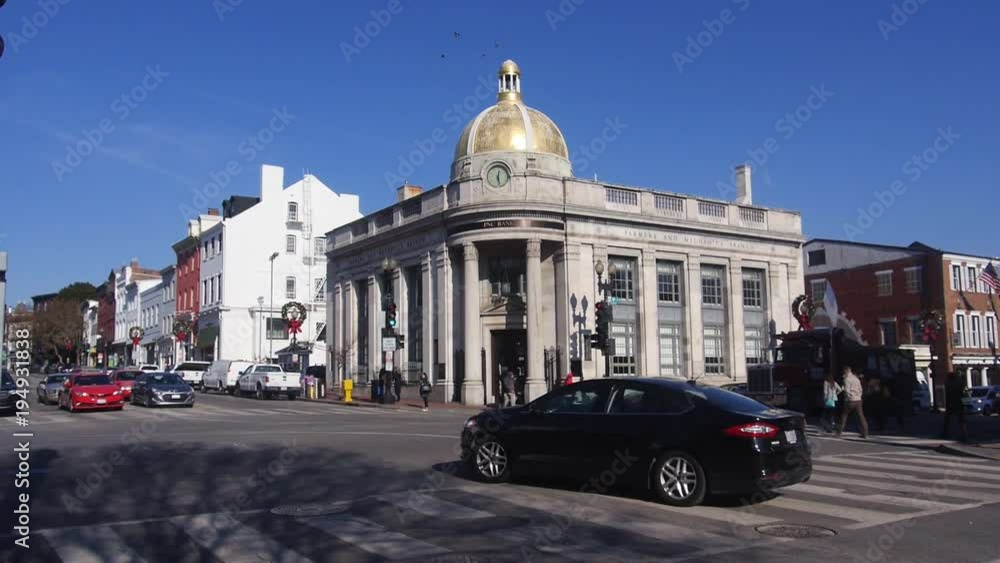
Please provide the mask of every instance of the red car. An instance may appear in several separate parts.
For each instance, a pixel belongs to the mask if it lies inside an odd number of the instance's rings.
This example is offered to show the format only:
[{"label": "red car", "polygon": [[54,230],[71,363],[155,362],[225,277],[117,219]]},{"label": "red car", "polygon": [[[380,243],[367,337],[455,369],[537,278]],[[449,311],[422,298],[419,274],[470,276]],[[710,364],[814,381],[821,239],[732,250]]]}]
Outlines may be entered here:
[{"label": "red car", "polygon": [[128,400],[131,396],[136,377],[146,372],[138,370],[128,369],[126,370],[117,370],[111,373],[110,379],[122,390],[122,395],[124,400]]},{"label": "red car", "polygon": [[78,372],[70,375],[65,381],[59,399],[59,406],[73,412],[80,410],[99,409],[108,409],[121,410],[124,405],[124,397],[123,392],[111,379],[108,375],[101,373],[90,373],[86,374]]}]

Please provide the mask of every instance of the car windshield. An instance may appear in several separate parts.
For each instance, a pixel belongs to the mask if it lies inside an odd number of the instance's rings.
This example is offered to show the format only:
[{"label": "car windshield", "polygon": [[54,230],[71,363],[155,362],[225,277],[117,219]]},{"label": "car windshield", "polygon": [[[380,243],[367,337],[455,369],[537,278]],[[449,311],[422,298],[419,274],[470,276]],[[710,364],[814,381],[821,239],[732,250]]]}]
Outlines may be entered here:
[{"label": "car windshield", "polygon": [[122,381],[130,381],[135,380],[136,376],[141,374],[141,372],[120,372],[115,375],[117,380]]},{"label": "car windshield", "polygon": [[149,374],[146,381],[151,385],[183,385],[184,381],[175,374],[158,373],[156,374]]},{"label": "car windshield", "polygon": [[53,383],[61,383],[66,379],[66,375],[52,375],[47,378],[46,383],[52,384]]},{"label": "car windshield", "polygon": [[983,387],[977,388],[972,388],[970,392],[970,397],[975,398],[981,398],[986,396],[989,391],[989,388]]},{"label": "car windshield", "polygon": [[112,385],[112,382],[107,376],[101,375],[99,376],[93,376],[77,377],[75,380],[75,385],[80,386]]},{"label": "car windshield", "polygon": [[259,373],[264,372],[281,372],[282,370],[280,366],[270,365],[262,365],[254,367],[254,371]]},{"label": "car windshield", "polygon": [[187,362],[189,363],[184,363],[176,367],[174,371],[205,371],[208,367],[208,363]]},{"label": "car windshield", "polygon": [[718,388],[697,386],[685,391],[690,395],[703,399],[713,405],[728,411],[751,413],[763,412],[770,409],[770,407],[750,398],[740,394]]}]

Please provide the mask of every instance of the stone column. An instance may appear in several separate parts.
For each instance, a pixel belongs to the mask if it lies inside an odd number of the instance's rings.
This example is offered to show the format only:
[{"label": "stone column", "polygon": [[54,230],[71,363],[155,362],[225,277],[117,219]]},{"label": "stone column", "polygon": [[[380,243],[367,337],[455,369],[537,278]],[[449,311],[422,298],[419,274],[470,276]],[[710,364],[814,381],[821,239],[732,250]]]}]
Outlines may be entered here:
[{"label": "stone column", "polygon": [[564,245],[557,252],[554,258],[555,276],[556,345],[559,351],[559,363],[562,373],[556,375],[561,377],[570,371],[569,353],[570,337],[569,287],[567,270],[568,264],[568,249]]},{"label": "stone column", "polygon": [[381,292],[380,285],[374,275],[370,275],[367,280],[368,286],[368,324],[368,373],[369,381],[376,379],[383,363],[383,356],[381,352],[380,329],[380,313]]},{"label": "stone column", "polygon": [[788,272],[787,265],[777,262],[770,262],[768,267],[771,301],[768,303],[772,318],[775,322],[775,330],[776,334],[794,330],[791,307],[791,301],[796,297],[789,294]]},{"label": "stone column", "polygon": [[727,352],[730,356],[727,370],[729,377],[736,381],[746,381],[747,374],[746,365],[745,338],[745,325],[743,311],[742,260],[733,257],[730,261],[729,268],[728,292],[729,322],[728,339],[730,343]]},{"label": "stone column", "polygon": [[465,243],[463,247],[464,274],[463,278],[464,314],[464,379],[462,385],[462,403],[470,405],[481,405],[485,401],[480,362],[481,347],[480,326],[480,285],[478,252],[474,243]]},{"label": "stone column", "polygon": [[346,361],[343,371],[343,378],[356,378],[358,354],[357,345],[358,341],[355,298],[351,280],[345,280],[341,285],[342,301],[344,305],[341,315],[343,331],[339,344],[348,350]]},{"label": "stone column", "polygon": [[421,371],[432,377],[434,361],[433,341],[434,331],[432,326],[433,320],[433,307],[436,305],[432,303],[432,266],[430,252],[421,259],[420,271],[422,292],[421,296],[422,304],[422,337],[421,350],[422,362]]},{"label": "stone column", "polygon": [[437,345],[434,355],[438,362],[444,365],[444,374],[438,374],[435,366],[430,366],[435,372],[427,371],[435,384],[444,383],[445,400],[450,403],[455,396],[454,377],[455,361],[454,351],[455,337],[453,333],[455,292],[453,288],[451,257],[450,250],[446,245],[442,245],[435,253],[436,300],[433,305],[436,325],[434,328]]},{"label": "stone column", "polygon": [[659,362],[658,295],[655,249],[643,249],[640,260],[639,299],[639,312],[637,341],[639,354],[639,361],[637,365],[638,373],[648,376],[660,376]]},{"label": "stone column", "polygon": [[340,282],[329,283],[333,280],[328,279],[328,288],[332,288],[332,297],[327,313],[327,328],[326,341],[328,345],[326,384],[327,389],[332,389],[334,385],[339,385],[343,379],[342,369],[338,364],[338,353],[341,348],[344,337],[343,316],[342,312],[344,307],[342,288]]},{"label": "stone column", "polygon": [[686,285],[685,283],[686,294],[685,298],[687,317],[687,325],[685,329],[685,364],[688,378],[704,376],[704,358],[703,335],[701,278],[701,256],[692,254],[688,256],[686,264],[687,268]]},{"label": "stone column", "polygon": [[544,376],[544,348],[541,324],[542,295],[541,256],[541,241],[537,239],[527,240],[526,249],[526,267],[527,301],[526,305],[527,319],[527,379],[525,387],[525,401],[531,401],[547,392]]}]

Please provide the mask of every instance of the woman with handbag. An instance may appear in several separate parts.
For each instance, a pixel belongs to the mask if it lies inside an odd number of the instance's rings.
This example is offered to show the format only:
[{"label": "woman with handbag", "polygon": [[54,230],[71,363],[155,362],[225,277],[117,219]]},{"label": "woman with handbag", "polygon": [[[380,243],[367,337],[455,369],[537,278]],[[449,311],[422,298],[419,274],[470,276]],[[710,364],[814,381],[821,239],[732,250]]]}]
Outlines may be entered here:
[{"label": "woman with handbag", "polygon": [[835,417],[838,398],[841,392],[843,392],[843,387],[837,383],[832,373],[827,375],[824,384],[823,400],[824,400],[821,423],[826,432],[830,433],[835,430]]},{"label": "woman with handbag", "polygon": [[421,411],[427,412],[429,407],[429,397],[432,390],[432,386],[426,373],[422,373],[419,382],[419,393],[424,405]]}]

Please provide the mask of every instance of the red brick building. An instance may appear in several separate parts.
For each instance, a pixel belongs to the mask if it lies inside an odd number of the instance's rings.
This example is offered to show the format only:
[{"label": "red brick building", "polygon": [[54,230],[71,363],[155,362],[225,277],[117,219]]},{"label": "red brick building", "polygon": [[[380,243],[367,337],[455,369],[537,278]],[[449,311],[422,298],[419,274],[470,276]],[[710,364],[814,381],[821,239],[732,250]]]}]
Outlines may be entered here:
[{"label": "red brick building", "polygon": [[[861,339],[872,345],[929,345],[935,390],[941,390],[944,375],[952,370],[965,375],[969,386],[1000,384],[1000,359],[996,351],[998,298],[978,277],[992,258],[940,250],[918,242],[904,247],[815,238],[804,245],[805,288],[820,308],[827,285],[832,285],[840,309],[841,325],[856,331]],[[945,326],[934,341],[926,343],[919,320],[930,311],[941,312]]]},{"label": "red brick building", "polygon": [[[188,221],[186,236],[172,246],[177,258],[175,275],[176,283],[176,319],[191,321],[192,330],[196,330],[198,316],[200,312],[200,276],[201,254],[200,234],[222,219],[217,209],[209,209],[207,214]],[[197,359],[196,348],[191,344],[197,342],[197,334],[191,333],[187,338],[187,343],[181,343],[181,356],[177,358],[178,363],[184,359]]]}]

